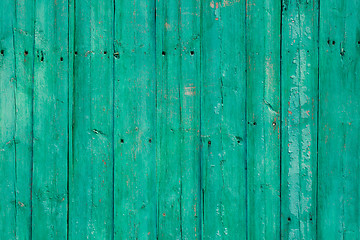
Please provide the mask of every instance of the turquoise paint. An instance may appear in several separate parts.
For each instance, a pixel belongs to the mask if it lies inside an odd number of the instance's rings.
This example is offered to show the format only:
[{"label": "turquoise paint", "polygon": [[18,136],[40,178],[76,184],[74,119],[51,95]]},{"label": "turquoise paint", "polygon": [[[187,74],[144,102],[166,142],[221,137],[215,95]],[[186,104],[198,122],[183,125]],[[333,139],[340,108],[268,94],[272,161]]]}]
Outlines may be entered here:
[{"label": "turquoise paint", "polygon": [[2,197],[0,207],[0,239],[359,239],[359,126],[359,99],[358,62],[360,54],[359,1],[346,0],[338,1],[286,0],[180,1],[60,0],[49,2],[43,0],[5,1],[0,2],[0,192]]}]

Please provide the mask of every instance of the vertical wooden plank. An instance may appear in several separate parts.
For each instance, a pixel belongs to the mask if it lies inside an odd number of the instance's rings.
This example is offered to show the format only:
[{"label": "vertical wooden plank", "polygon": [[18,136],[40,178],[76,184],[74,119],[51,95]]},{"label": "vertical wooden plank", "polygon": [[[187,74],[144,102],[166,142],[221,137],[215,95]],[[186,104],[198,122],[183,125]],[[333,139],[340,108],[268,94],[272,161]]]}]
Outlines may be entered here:
[{"label": "vertical wooden plank", "polygon": [[1,66],[1,119],[1,160],[2,178],[0,188],[1,196],[5,197],[6,199],[0,208],[0,216],[4,220],[1,229],[2,237],[8,239],[29,239],[31,232],[31,180],[32,158],[32,95],[33,63],[32,59],[33,53],[33,28],[33,3],[30,1],[2,1],[0,6],[3,12],[0,16],[3,16],[1,30],[0,56]]},{"label": "vertical wooden plank", "polygon": [[247,116],[248,125],[247,132],[247,153],[248,185],[248,239],[278,239],[280,236],[280,138],[279,127],[280,123],[279,119],[280,107],[280,37],[281,15],[281,1],[273,0],[247,0]]},{"label": "vertical wooden plank", "polygon": [[33,143],[33,187],[32,200],[33,204],[32,239],[66,239],[67,233],[67,168],[68,146],[68,66],[68,2],[65,0],[54,2],[50,2],[43,0],[37,0],[35,6],[35,38],[34,81],[34,113],[33,132],[34,136]]},{"label": "vertical wooden plank", "polygon": [[241,1],[222,1],[216,2],[208,0],[202,4],[202,29],[201,34],[202,42],[202,70],[201,99],[201,126],[202,148],[203,232],[203,238],[208,239],[246,239],[246,141],[246,76],[245,31],[245,3]]},{"label": "vertical wooden plank", "polygon": [[114,158],[115,190],[115,209],[114,230],[116,239],[156,239],[156,205],[157,201],[156,194],[156,161],[155,157],[156,143],[155,121],[156,115],[156,96],[155,39],[155,1],[151,0],[123,1],[116,0],[115,5],[115,10],[114,73],[115,85],[114,132],[115,138],[114,142],[115,152]]},{"label": "vertical wooden plank", "polygon": [[70,203],[72,199],[70,193],[70,189],[71,191],[70,185],[73,180],[72,175],[72,168],[74,160],[73,161],[74,154],[73,141],[74,111],[74,94],[75,62],[75,4],[76,0],[68,0],[68,39],[69,43],[68,50],[68,96],[68,152],[67,183],[67,190],[68,194],[67,205],[67,239],[71,239],[70,234],[70,224],[72,223],[70,220]]},{"label": "vertical wooden plank", "polygon": [[15,155],[16,161],[16,177],[15,181],[16,187],[16,237],[19,239],[31,239],[31,209],[32,205],[31,201],[32,167],[32,145],[33,141],[32,137],[33,95],[34,43],[34,5],[33,1],[27,0],[25,1],[15,1],[16,19],[16,24],[13,32],[15,36],[14,42],[15,46],[14,49],[16,56],[16,94],[16,133],[15,137],[16,151]]},{"label": "vertical wooden plank", "polygon": [[69,189],[70,193],[69,220],[69,239],[111,239],[113,235],[113,54],[113,19],[114,5],[112,0],[76,0],[75,5],[75,34],[74,39],[75,43],[74,78],[73,128],[72,149],[73,156],[69,171],[70,177]]},{"label": "vertical wooden plank", "polygon": [[182,228],[181,209],[181,179],[181,136],[181,118],[180,109],[181,103],[179,98],[180,64],[181,45],[178,31],[179,25],[179,5],[177,1],[168,1],[156,0],[156,41],[157,97],[156,101],[157,109],[157,121],[156,156],[157,166],[156,170],[157,174],[157,187],[158,203],[157,210],[158,238],[163,239],[181,239]]},{"label": "vertical wooden plank", "polygon": [[180,1],[180,6],[179,32],[181,41],[180,44],[180,71],[179,92],[178,90],[180,105],[180,124],[181,138],[179,139],[181,144],[181,202],[181,226],[183,239],[201,239],[201,196],[200,173],[200,82],[201,84],[200,75],[200,55],[200,0],[192,0],[190,1]]},{"label": "vertical wooden plank", "polygon": [[282,111],[282,156],[281,203],[282,239],[316,239],[316,201],[317,153],[317,135],[318,69],[318,0],[307,1],[295,0],[283,0],[282,29],[282,72],[281,77]]},{"label": "vertical wooden plank", "polygon": [[162,239],[197,239],[201,238],[200,220],[201,216],[200,195],[200,116],[199,112],[200,106],[200,1],[193,0],[189,1],[169,1],[157,0],[157,11],[156,29],[157,41],[157,105],[158,109],[157,118],[157,166],[158,188],[158,237]]},{"label": "vertical wooden plank", "polygon": [[360,239],[359,200],[359,179],[360,140],[360,112],[359,108],[360,100],[359,62],[360,50],[360,19],[359,15],[360,7],[360,1],[338,1],[333,0],[329,1],[322,1],[320,5],[320,72],[319,153],[318,180],[319,184],[318,207],[318,239]]},{"label": "vertical wooden plank", "polygon": [[1,143],[0,150],[0,167],[1,171],[0,178],[0,193],[2,197],[2,204],[0,204],[0,216],[3,221],[0,225],[0,230],[3,238],[10,239],[14,239],[16,235],[16,148],[15,136],[16,132],[16,60],[14,40],[14,24],[16,24],[16,17],[15,4],[10,0],[0,2],[0,17],[1,21],[0,32],[0,65],[1,69],[0,74],[0,127],[1,127],[0,134]]}]

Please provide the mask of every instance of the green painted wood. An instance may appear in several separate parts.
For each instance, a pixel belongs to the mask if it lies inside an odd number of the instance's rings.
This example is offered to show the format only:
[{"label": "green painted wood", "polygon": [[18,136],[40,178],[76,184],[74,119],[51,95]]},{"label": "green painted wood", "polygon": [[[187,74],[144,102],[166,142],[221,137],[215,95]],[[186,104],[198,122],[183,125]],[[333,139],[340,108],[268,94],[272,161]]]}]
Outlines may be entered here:
[{"label": "green painted wood", "polygon": [[156,146],[156,104],[155,100],[156,88],[155,47],[155,1],[115,1],[115,14],[114,67],[115,90],[114,111],[114,146],[115,150],[114,169],[115,176],[114,183],[114,209],[115,213],[114,224],[115,239],[156,239],[157,232],[156,223],[157,207],[156,184],[156,160],[155,156]]},{"label": "green painted wood", "polygon": [[359,198],[359,103],[358,61],[360,53],[359,0],[320,1],[316,0],[179,1],[61,0],[54,1],[4,0],[0,3],[0,185],[0,239],[360,239]]},{"label": "green painted wood", "polygon": [[16,235],[17,239],[30,239],[31,229],[31,198],[32,158],[32,145],[33,141],[32,136],[33,98],[33,87],[34,65],[33,61],[34,51],[34,5],[33,1],[28,0],[24,1],[14,1],[16,13],[16,27],[13,32],[15,36],[14,40],[16,59],[16,100],[16,134],[14,143],[16,144],[16,201]]},{"label": "green painted wood", "polygon": [[156,1],[156,40],[157,94],[156,98],[157,110],[157,123],[156,151],[157,197],[157,235],[159,239],[181,239],[182,227],[181,192],[182,194],[181,161],[181,115],[180,111],[181,103],[179,97],[180,88],[179,87],[180,71],[179,67],[181,62],[180,58],[181,50],[180,36],[178,30],[180,26],[178,20],[180,17],[178,1]]},{"label": "green painted wood", "polygon": [[204,1],[202,5],[202,29],[201,34],[202,54],[201,115],[202,161],[203,220],[202,225],[204,239],[246,239],[246,124],[246,76],[245,13],[245,6],[244,2],[234,1],[224,2]]},{"label": "green painted wood", "polygon": [[319,65],[320,79],[319,132],[318,201],[318,239],[360,239],[359,200],[359,161],[360,157],[359,140],[360,133],[359,118],[360,114],[359,110],[360,98],[359,92],[360,82],[358,78],[360,45],[359,18],[360,3],[358,0],[350,1],[334,1],[320,2],[320,61]]},{"label": "green painted wood", "polygon": [[283,2],[282,27],[282,54],[281,77],[282,133],[281,137],[282,141],[281,162],[282,167],[281,182],[281,230],[283,239],[316,239],[316,214],[317,138],[317,116],[318,110],[317,106],[318,90],[318,18],[319,12],[318,1],[309,1],[292,0]]},{"label": "green painted wood", "polygon": [[254,0],[248,0],[246,7],[247,11],[246,24],[247,30],[246,34],[247,46],[247,119],[248,123],[247,132],[247,167],[248,203],[247,207],[248,235],[248,239],[278,239],[280,235],[280,126],[280,37],[281,15],[281,1],[268,0],[264,1]]},{"label": "green painted wood", "polygon": [[65,239],[67,235],[67,173],[68,141],[68,48],[68,1],[50,2],[43,0],[37,0],[34,8],[35,12],[35,38],[34,67],[33,130],[33,167],[32,210],[32,239]]},{"label": "green painted wood", "polygon": [[1,108],[0,119],[1,128],[0,135],[1,142],[0,153],[0,167],[1,171],[0,178],[0,193],[2,197],[2,202],[0,205],[0,215],[2,222],[0,225],[1,236],[6,239],[10,239],[15,238],[16,232],[16,164],[16,145],[15,141],[16,129],[16,66],[16,60],[13,27],[16,22],[16,15],[15,6],[13,2],[9,0],[7,1],[1,1],[0,7],[1,15],[0,13],[1,25],[0,32],[1,36],[0,43],[1,52],[0,59],[1,74],[0,89],[0,110]]},{"label": "green painted wood", "polygon": [[111,239],[113,235],[113,106],[113,22],[114,5],[112,0],[103,0],[75,0],[74,5],[74,12],[75,16],[74,23],[74,53],[73,84],[73,116],[72,157],[69,170],[69,239]]},{"label": "green painted wood", "polygon": [[5,17],[0,21],[4,24],[0,35],[1,39],[0,48],[2,49],[1,58],[1,69],[3,69],[0,76],[1,80],[1,116],[0,120],[3,131],[1,131],[1,165],[0,169],[7,169],[2,176],[0,190],[1,195],[5,197],[5,202],[0,208],[1,218],[6,219],[0,231],[4,233],[2,236],[6,239],[30,239],[31,229],[31,202],[32,136],[32,107],[33,47],[34,38],[33,31],[33,6],[32,2],[28,1],[17,2],[13,1],[3,1],[0,6],[3,11],[0,15]]},{"label": "green painted wood", "polygon": [[162,239],[201,239],[201,207],[200,160],[200,74],[200,1],[160,1],[156,2],[156,10],[157,90],[157,149],[158,213],[158,237]]}]

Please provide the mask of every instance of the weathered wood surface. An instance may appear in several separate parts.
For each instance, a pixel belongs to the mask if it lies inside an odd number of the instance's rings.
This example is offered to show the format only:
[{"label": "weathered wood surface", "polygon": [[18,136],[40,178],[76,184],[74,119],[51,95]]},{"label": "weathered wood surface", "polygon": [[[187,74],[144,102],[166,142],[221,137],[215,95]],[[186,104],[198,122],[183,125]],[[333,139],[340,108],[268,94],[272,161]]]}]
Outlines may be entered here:
[{"label": "weathered wood surface", "polygon": [[201,34],[202,60],[201,109],[201,166],[202,170],[201,174],[203,206],[203,239],[217,238],[230,239],[235,236],[240,239],[246,239],[246,126],[246,71],[245,4],[236,3],[232,6],[228,6],[221,3],[216,3],[206,0],[202,7],[202,16],[203,21]]},{"label": "weathered wood surface", "polygon": [[360,81],[359,77],[360,49],[360,18],[359,14],[360,8],[360,1],[356,0],[350,1],[338,1],[333,0],[320,3],[319,70],[320,74],[319,109],[319,127],[318,131],[319,137],[318,162],[318,186],[317,219],[318,239],[360,239],[360,198],[359,194],[360,170],[359,160],[360,156]]},{"label": "weathered wood surface", "polygon": [[281,233],[283,239],[316,239],[316,220],[317,146],[318,85],[318,25],[319,5],[318,1],[284,1],[282,15],[282,31],[281,100],[282,129],[281,142],[281,169],[281,207],[282,217]]},{"label": "weathered wood surface", "polygon": [[248,192],[247,207],[247,211],[248,239],[277,239],[280,235],[280,121],[280,50],[281,2],[276,0],[249,0],[246,5],[247,9],[246,15],[247,31],[246,35],[247,69],[247,82],[246,101],[247,107],[246,111],[247,117],[247,188]]},{"label": "weathered wood surface", "polygon": [[136,0],[132,1],[110,0],[2,0],[0,7],[0,239],[360,239],[360,146],[360,93],[359,65],[360,55],[359,0],[231,0],[227,1],[199,0]]}]

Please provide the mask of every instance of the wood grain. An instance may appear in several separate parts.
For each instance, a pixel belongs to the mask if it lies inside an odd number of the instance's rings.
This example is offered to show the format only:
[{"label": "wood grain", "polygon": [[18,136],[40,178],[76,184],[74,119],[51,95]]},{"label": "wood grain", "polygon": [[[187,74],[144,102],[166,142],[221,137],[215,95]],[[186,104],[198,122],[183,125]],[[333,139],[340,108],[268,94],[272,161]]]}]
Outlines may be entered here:
[{"label": "wood grain", "polygon": [[282,167],[281,190],[281,201],[282,239],[316,239],[316,201],[317,179],[317,143],[318,83],[318,27],[319,5],[318,1],[291,1],[283,1],[282,28],[282,54],[281,77],[282,133],[281,137],[282,141],[281,162]]},{"label": "wood grain", "polygon": [[202,55],[201,114],[201,134],[202,144],[201,155],[203,207],[203,239],[246,239],[246,124],[246,81],[245,8],[245,4],[238,2],[228,5],[224,3],[215,3],[211,1],[204,1],[202,8],[202,28],[201,35]]},{"label": "wood grain", "polygon": [[115,202],[114,200],[115,221],[114,230],[116,239],[155,239],[157,234],[156,227],[157,204],[156,185],[156,100],[156,66],[155,61],[156,57],[155,46],[155,1],[115,1],[115,13],[114,24],[115,30],[114,47],[114,82],[115,88],[114,101],[114,147],[115,151],[114,160],[114,187]]},{"label": "wood grain", "polygon": [[248,196],[247,206],[248,236],[249,239],[278,239],[280,235],[280,121],[280,45],[281,9],[281,2],[272,0],[261,1],[255,0],[248,0],[246,7],[247,11],[246,26],[247,32],[246,36],[247,46],[247,100],[247,174]]},{"label": "wood grain", "polygon": [[357,13],[360,8],[360,1],[334,1],[320,2],[320,38],[319,45],[320,49],[319,78],[320,84],[319,127],[319,146],[318,187],[318,239],[356,239],[360,237],[359,229],[360,225],[359,214],[359,161],[360,157],[359,150],[359,120],[360,112],[358,107],[360,103],[358,72],[359,68],[359,17]]},{"label": "wood grain", "polygon": [[113,208],[114,204],[113,191],[113,54],[113,16],[114,10],[113,1],[109,0],[104,1],[100,0],[76,0],[74,7],[75,13],[74,28],[74,58],[73,81],[74,85],[72,117],[73,121],[72,130],[73,134],[72,143],[72,160],[69,164],[69,239],[111,239],[113,235]]},{"label": "wood grain", "polygon": [[64,239],[67,235],[67,178],[68,136],[68,57],[68,30],[67,1],[55,2],[49,3],[43,0],[37,0],[34,9],[35,13],[34,68],[33,125],[33,148],[32,205],[32,239]]}]

